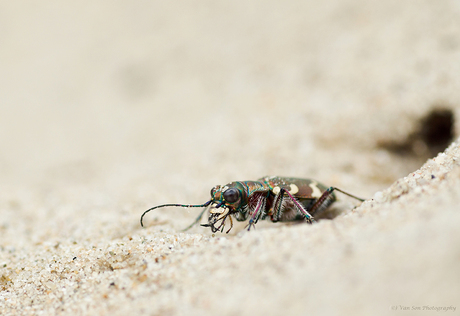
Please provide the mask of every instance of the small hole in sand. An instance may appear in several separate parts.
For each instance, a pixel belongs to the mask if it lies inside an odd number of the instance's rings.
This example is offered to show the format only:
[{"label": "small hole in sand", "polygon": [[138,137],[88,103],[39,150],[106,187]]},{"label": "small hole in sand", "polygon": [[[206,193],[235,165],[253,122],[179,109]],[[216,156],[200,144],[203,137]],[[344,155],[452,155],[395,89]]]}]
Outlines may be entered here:
[{"label": "small hole in sand", "polygon": [[421,118],[420,118],[416,129],[408,135],[402,140],[397,141],[393,140],[379,140],[377,146],[387,150],[395,154],[403,156],[417,156],[426,159],[435,155],[446,148],[454,138],[454,112],[450,109],[437,107]]},{"label": "small hole in sand", "polygon": [[422,141],[427,145],[431,152],[436,153],[445,149],[450,143],[454,137],[453,133],[454,121],[454,115],[451,109],[437,109],[430,112],[423,120],[421,125],[422,127],[420,133]]}]

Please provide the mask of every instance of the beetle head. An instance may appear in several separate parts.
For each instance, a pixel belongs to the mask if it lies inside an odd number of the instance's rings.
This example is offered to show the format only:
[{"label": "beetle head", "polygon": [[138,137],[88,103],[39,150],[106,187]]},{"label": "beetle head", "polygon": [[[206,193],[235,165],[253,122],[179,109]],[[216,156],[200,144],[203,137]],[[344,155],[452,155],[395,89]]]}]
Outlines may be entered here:
[{"label": "beetle head", "polygon": [[245,201],[245,192],[244,188],[240,183],[236,182],[232,182],[223,186],[218,185],[214,187],[211,191],[211,202],[217,204],[217,207],[224,207],[229,209],[231,213],[237,212],[243,205],[243,201]]},{"label": "beetle head", "polygon": [[233,223],[230,215],[234,214],[238,215],[244,207],[244,203],[247,199],[245,190],[241,183],[237,182],[233,182],[223,186],[217,185],[211,191],[211,197],[210,204],[208,209],[209,211],[208,223],[201,226],[210,227],[213,233],[217,231],[223,231],[227,219],[230,218],[230,229],[227,230],[227,234],[232,229]]}]

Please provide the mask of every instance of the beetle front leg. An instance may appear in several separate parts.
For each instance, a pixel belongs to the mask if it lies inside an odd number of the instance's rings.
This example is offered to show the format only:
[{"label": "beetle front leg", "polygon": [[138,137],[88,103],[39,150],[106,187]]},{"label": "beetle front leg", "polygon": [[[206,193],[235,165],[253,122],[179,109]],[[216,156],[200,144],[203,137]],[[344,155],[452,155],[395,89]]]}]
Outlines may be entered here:
[{"label": "beetle front leg", "polygon": [[247,226],[248,230],[249,231],[258,221],[265,211],[266,200],[267,198],[266,196],[260,195],[260,197],[258,197],[256,207],[252,214],[252,215]]},{"label": "beetle front leg", "polygon": [[284,188],[281,188],[278,194],[276,194],[274,201],[273,209],[273,213],[271,218],[273,222],[281,221],[281,217],[283,212],[283,202],[285,198],[285,193],[290,200],[291,200],[295,207],[300,213],[304,215],[306,221],[311,224],[311,223],[315,221],[313,217],[298,201],[289,191]]}]

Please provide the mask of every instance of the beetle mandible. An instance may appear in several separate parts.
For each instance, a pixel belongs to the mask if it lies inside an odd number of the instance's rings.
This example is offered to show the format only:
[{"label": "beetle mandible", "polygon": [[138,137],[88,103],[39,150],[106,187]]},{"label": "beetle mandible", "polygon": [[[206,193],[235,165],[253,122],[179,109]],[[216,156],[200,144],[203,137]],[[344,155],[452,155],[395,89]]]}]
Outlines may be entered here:
[{"label": "beetle mandible", "polygon": [[239,221],[249,220],[247,227],[249,231],[259,220],[269,217],[272,222],[297,220],[304,219],[310,224],[315,221],[313,215],[319,214],[337,200],[333,191],[337,191],[361,201],[365,201],[336,187],[327,187],[317,181],[310,179],[271,176],[267,176],[256,181],[234,181],[223,186],[217,185],[211,191],[211,199],[203,204],[195,205],[173,204],[165,204],[153,207],[145,211],[139,219],[142,227],[145,214],[155,209],[163,207],[204,207],[195,221],[183,231],[187,230],[199,222],[205,212],[209,210],[208,223],[200,226],[210,227],[212,232],[223,231],[227,218],[230,222],[230,228],[225,232],[228,233],[233,227],[232,215]]}]

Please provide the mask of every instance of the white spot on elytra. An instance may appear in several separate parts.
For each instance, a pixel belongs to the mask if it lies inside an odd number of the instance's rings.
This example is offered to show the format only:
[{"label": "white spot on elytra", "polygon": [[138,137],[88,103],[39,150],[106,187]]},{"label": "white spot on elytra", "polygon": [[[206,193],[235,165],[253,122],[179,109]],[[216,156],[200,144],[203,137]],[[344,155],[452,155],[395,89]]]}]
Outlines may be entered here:
[{"label": "white spot on elytra", "polygon": [[321,197],[322,193],[321,192],[317,186],[317,183],[315,182],[310,183],[309,185],[313,192],[312,192],[311,196],[315,198],[317,198]]},{"label": "white spot on elytra", "polygon": [[[293,195],[297,193],[298,191],[299,193],[299,191],[298,187],[294,184],[290,184],[290,190],[288,190],[289,193]],[[277,186],[273,188],[272,191],[275,195],[280,193],[281,188],[278,186]]]},{"label": "white spot on elytra", "polygon": [[297,193],[298,191],[299,193],[299,191],[298,187],[294,184],[290,184],[290,188],[289,193],[291,193],[293,195]]}]

